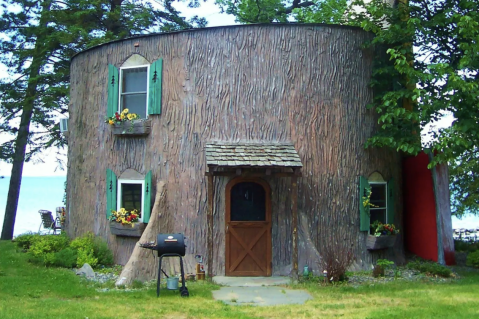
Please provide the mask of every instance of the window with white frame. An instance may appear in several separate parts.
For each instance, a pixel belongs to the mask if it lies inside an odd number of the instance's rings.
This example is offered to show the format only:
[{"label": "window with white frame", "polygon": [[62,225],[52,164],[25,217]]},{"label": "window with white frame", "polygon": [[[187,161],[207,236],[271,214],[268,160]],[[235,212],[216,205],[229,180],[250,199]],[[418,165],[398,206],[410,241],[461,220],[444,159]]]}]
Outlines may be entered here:
[{"label": "window with white frame", "polygon": [[360,215],[359,217],[360,231],[370,231],[370,225],[376,221],[378,221],[384,224],[390,224],[394,223],[395,217],[395,183],[393,177],[386,181],[379,172],[373,172],[369,177],[359,176],[359,209]]},{"label": "window with white frame", "polygon": [[125,109],[129,109],[129,113],[135,113],[141,118],[147,118],[148,84],[149,65],[141,65],[143,66],[125,67],[120,68],[120,93],[119,113]]},{"label": "window with white frame", "polygon": [[378,221],[384,224],[388,223],[387,218],[387,183],[383,182],[369,182],[369,186],[371,190],[370,203],[370,218],[371,222]]},{"label": "window with white frame", "polygon": [[125,180],[119,179],[118,182],[117,208],[124,208],[128,211],[135,209],[141,214],[139,220],[143,222],[144,200],[144,186],[145,184],[143,180]]}]

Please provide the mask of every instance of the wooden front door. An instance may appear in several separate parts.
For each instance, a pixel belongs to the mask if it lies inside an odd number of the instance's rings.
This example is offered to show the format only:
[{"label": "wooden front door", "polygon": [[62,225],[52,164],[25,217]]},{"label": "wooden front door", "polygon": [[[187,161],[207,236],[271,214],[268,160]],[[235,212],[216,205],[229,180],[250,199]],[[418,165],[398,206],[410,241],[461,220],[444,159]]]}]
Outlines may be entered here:
[{"label": "wooden front door", "polygon": [[225,254],[226,258],[226,267],[225,272],[226,276],[271,276],[271,214],[270,191],[269,185],[264,181],[257,179],[249,179],[240,178],[230,181],[226,187],[226,212],[225,216],[226,230],[226,250]]}]

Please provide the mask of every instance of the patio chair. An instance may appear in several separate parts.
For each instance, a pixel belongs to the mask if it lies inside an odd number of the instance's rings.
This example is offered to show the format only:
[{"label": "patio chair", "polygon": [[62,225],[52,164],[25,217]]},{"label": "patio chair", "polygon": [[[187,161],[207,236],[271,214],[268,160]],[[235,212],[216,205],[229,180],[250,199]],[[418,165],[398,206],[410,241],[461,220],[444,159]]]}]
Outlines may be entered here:
[{"label": "patio chair", "polygon": [[42,224],[41,222],[39,229],[39,233],[43,226],[43,229],[47,229],[49,233],[53,230],[53,234],[56,234],[56,231],[62,229],[60,220],[58,217],[54,219],[51,212],[47,210],[39,210],[39,214],[41,215]]}]

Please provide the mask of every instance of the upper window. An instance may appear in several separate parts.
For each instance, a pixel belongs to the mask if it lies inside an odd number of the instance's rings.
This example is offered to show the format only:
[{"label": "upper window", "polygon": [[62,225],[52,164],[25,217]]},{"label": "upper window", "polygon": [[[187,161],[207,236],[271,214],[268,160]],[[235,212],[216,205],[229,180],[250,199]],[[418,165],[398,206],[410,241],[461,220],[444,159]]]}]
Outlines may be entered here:
[{"label": "upper window", "polygon": [[108,67],[108,90],[107,117],[113,117],[116,112],[120,112],[125,109],[129,109],[129,113],[136,113],[138,117],[144,119],[153,114],[161,114],[162,86],[162,59],[159,59],[150,64],[146,59],[137,54],[135,54],[125,61],[119,69],[111,63]]},{"label": "upper window", "polygon": [[147,118],[148,86],[148,72],[149,66],[143,66],[137,67],[120,68],[120,94],[119,113],[125,109],[129,109],[129,113],[136,113],[141,118]]}]

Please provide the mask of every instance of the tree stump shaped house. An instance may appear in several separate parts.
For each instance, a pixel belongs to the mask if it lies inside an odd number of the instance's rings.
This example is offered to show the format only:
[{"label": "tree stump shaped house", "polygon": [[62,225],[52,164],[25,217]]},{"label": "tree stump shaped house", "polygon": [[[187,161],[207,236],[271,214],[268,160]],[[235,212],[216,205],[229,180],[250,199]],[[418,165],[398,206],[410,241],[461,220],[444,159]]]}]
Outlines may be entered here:
[{"label": "tree stump shaped house", "polygon": [[[377,258],[388,258],[400,262],[405,259],[401,233],[392,248],[375,251],[368,250],[366,244],[371,218],[402,227],[401,155],[389,149],[365,149],[364,144],[377,128],[376,114],[365,107],[374,97],[369,84],[372,72],[373,53],[362,45],[373,36],[358,28],[327,25],[272,24],[232,26],[147,35],[100,45],[80,53],[72,59],[67,200],[69,216],[68,232],[73,238],[89,231],[106,239],[118,263],[126,264],[139,238],[111,233],[109,217],[112,211],[129,205],[141,211],[141,223],[148,224],[158,181],[164,181],[167,192],[162,210],[153,213],[158,220],[157,233],[183,233],[187,238],[186,266],[189,271],[193,271],[195,254],[204,256],[206,271],[211,275],[253,276],[290,275],[306,265],[316,271],[321,271],[319,264],[326,251],[339,247],[355,256],[353,267],[368,270]],[[105,123],[105,118],[126,108],[143,119],[119,128]],[[369,181],[377,208],[368,213],[362,210],[364,189]],[[155,278],[157,261],[151,255],[143,261],[143,273],[148,277]]]}]

